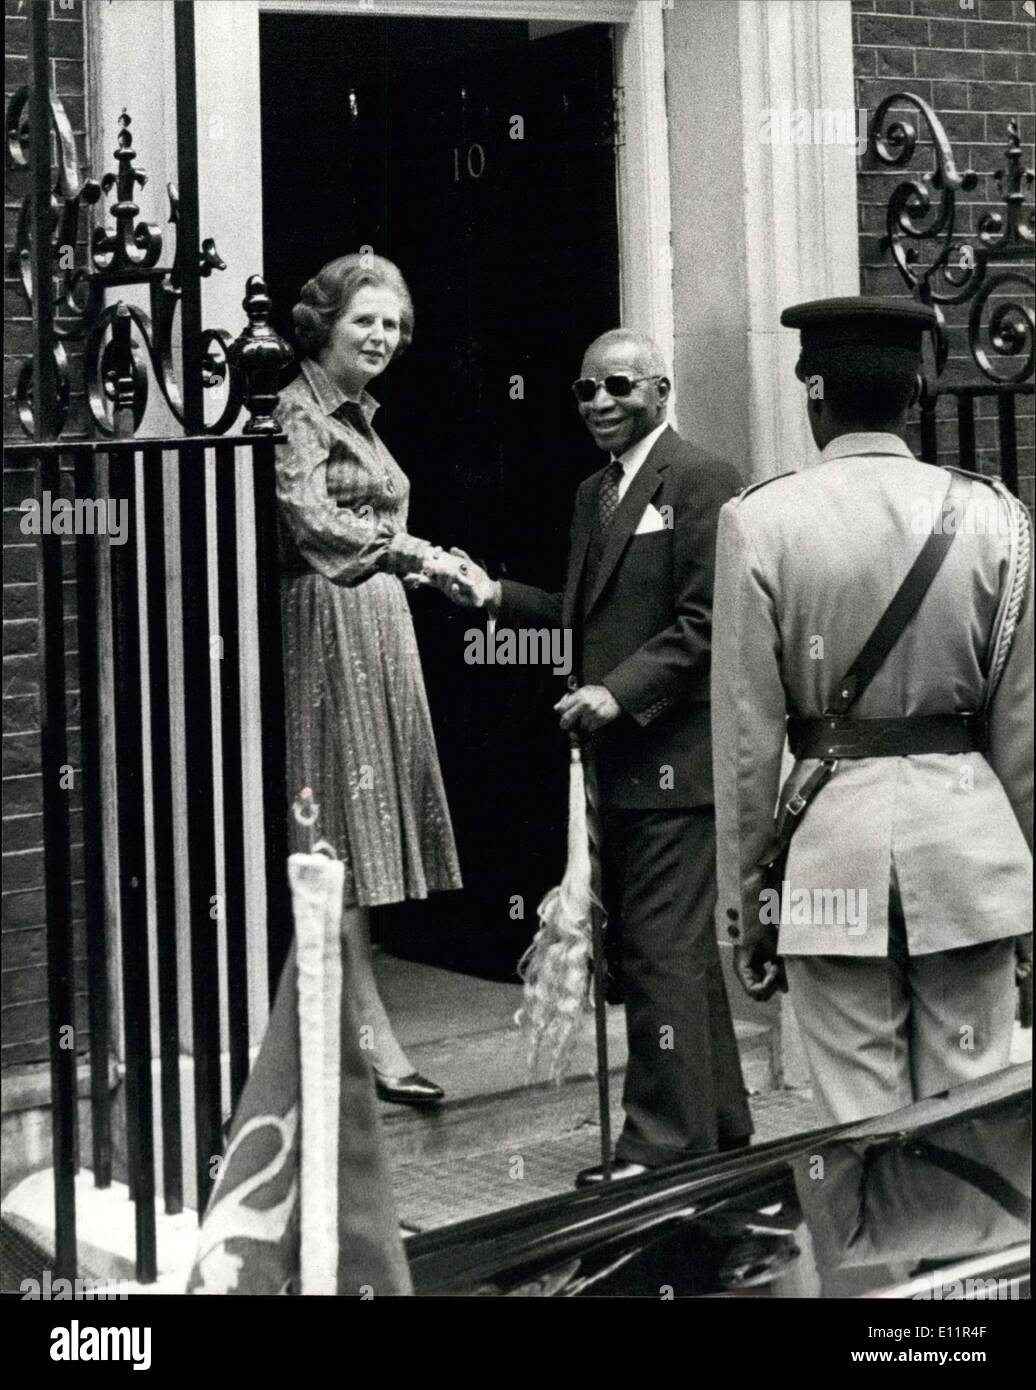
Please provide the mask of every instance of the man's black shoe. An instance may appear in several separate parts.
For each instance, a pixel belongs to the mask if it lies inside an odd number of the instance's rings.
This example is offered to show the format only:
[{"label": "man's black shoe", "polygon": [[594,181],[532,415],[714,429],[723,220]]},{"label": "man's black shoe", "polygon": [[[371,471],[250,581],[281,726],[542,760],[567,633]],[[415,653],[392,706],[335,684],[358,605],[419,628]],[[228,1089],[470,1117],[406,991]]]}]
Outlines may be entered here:
[{"label": "man's black shoe", "polygon": [[[752,1135],[740,1135],[720,1139],[716,1150],[686,1155],[686,1160],[672,1160],[676,1162],[706,1157],[713,1153],[727,1153],[749,1148],[752,1140]],[[611,1167],[611,1180],[620,1180],[634,1177],[653,1170],[647,1166],[635,1162],[616,1160]],[[604,1182],[603,1168],[600,1164],[578,1172],[575,1182],[576,1188],[584,1188],[599,1185]]]},{"label": "man's black shoe", "polygon": [[746,1135],[727,1137],[720,1137],[718,1144],[718,1152],[723,1153],[749,1148],[751,1145],[752,1135]]},{"label": "man's black shoe", "polygon": [[[649,1171],[648,1166],[633,1162],[616,1161],[611,1164],[611,1180],[615,1181],[635,1177]],[[584,1188],[600,1185],[605,1182],[603,1168],[600,1164],[578,1172],[574,1185],[578,1188]]]}]

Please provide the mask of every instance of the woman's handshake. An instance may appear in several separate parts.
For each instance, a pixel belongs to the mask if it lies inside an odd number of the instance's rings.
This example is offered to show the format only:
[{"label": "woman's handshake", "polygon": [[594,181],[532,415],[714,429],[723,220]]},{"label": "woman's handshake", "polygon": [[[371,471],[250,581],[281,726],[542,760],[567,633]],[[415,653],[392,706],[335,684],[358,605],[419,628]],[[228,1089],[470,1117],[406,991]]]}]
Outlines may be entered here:
[{"label": "woman's handshake", "polygon": [[455,547],[445,554],[440,547],[435,547],[425,556],[420,572],[411,576],[405,581],[409,587],[436,586],[457,606],[487,609],[493,617],[500,606],[501,591],[499,582],[492,580],[483,568],[475,562],[461,548]]}]

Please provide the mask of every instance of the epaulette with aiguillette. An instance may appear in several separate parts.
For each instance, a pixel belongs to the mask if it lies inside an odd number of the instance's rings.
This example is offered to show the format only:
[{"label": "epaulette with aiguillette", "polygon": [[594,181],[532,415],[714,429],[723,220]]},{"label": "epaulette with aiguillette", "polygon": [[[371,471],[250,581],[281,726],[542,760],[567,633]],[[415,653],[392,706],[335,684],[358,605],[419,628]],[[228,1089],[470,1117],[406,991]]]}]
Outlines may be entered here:
[{"label": "epaulette with aiguillette", "polygon": [[1007,508],[1014,520],[1014,524],[1024,529],[1031,524],[1027,508],[1008,488],[1001,478],[962,468],[956,465],[940,465],[944,470],[984,484],[995,493],[999,499]]},{"label": "epaulette with aiguillette", "polygon": [[973,470],[968,470],[955,465],[944,464],[940,465],[944,470],[958,474],[969,479],[982,482],[996,490],[996,485],[1000,480]]},{"label": "epaulette with aiguillette", "polygon": [[737,496],[739,502],[744,500],[747,496],[772,483],[783,477],[796,475],[797,470],[791,469],[745,486]]}]

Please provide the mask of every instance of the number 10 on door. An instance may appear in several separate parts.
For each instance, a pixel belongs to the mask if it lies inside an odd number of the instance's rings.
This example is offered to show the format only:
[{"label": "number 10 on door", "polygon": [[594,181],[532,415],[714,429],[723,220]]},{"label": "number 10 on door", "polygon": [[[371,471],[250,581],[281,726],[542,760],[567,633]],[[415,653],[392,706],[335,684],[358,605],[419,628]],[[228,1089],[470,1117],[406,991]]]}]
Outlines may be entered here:
[{"label": "number 10 on door", "polygon": [[484,147],[479,143],[473,143],[467,147],[466,153],[458,147],[453,147],[453,158],[454,182],[460,182],[466,170],[466,176],[473,180],[481,178],[485,168],[486,161]]}]

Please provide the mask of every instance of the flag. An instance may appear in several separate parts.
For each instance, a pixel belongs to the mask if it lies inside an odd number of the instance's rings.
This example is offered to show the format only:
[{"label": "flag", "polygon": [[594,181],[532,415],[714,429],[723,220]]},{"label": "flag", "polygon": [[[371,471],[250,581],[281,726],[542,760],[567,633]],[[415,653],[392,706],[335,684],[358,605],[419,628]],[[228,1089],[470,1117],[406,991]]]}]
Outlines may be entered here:
[{"label": "flag", "polygon": [[317,853],[291,855],[289,869],[296,932],[261,1049],[238,1104],[219,1171],[200,1231],[197,1255],[188,1283],[188,1293],[295,1293],[372,1297],[413,1292],[396,1214],[370,1070],[361,1048],[348,988],[350,943],[340,935],[344,864]]}]

